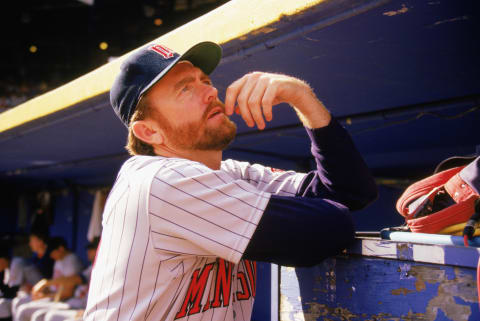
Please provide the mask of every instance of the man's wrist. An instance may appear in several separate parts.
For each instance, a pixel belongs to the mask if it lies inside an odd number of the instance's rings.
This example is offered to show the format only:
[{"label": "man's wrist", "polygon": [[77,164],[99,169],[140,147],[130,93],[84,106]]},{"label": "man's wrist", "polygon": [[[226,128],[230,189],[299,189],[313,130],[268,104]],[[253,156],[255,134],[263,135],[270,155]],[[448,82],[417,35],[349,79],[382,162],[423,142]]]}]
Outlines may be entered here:
[{"label": "man's wrist", "polygon": [[321,128],[326,126],[330,123],[331,119],[331,114],[320,100],[316,96],[312,89],[309,86],[301,95],[296,103],[292,104],[304,126],[308,128],[313,129]]}]

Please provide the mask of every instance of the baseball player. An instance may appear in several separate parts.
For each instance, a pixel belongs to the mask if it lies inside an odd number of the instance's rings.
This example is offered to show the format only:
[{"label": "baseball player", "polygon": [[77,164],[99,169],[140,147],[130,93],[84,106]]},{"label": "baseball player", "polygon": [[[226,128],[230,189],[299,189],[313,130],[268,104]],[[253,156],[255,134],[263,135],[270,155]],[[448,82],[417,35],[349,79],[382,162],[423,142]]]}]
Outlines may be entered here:
[{"label": "baseball player", "polygon": [[[291,266],[311,266],[345,248],[353,241],[354,229],[349,211],[364,207],[376,198],[376,187],[370,173],[345,130],[338,124],[304,81],[285,75],[256,72],[247,74],[230,85],[226,92],[225,105],[218,99],[217,92],[209,77],[221,58],[221,49],[216,43],[205,42],[195,45],[182,56],[161,45],[150,45],[139,50],[125,61],[110,91],[111,103],[116,113],[129,130],[128,149],[133,156],[124,163],[105,205],[101,241],[93,270],[84,320],[243,320],[250,320],[256,289],[256,260]],[[240,114],[248,126],[262,128],[272,119],[272,106],[282,102],[289,103],[297,112],[312,142],[312,153],[318,168],[310,173],[274,170],[268,167],[229,159],[222,162],[222,152],[234,138],[237,126],[228,118],[235,112]]]},{"label": "baseball player", "polygon": [[[65,299],[65,295],[71,295],[67,291],[63,291],[61,286],[57,287],[58,283],[51,280],[43,279],[34,285],[31,294],[32,301],[19,305],[13,314],[13,321],[29,321],[34,313],[50,306],[52,302],[58,299]],[[54,237],[49,240],[49,247],[51,248],[50,257],[55,260],[54,269],[52,279],[59,279],[73,276],[81,273],[83,265],[79,257],[68,249],[66,241],[63,237]],[[50,286],[45,285],[50,284]]]},{"label": "baseball player", "polygon": [[0,246],[0,273],[3,274],[3,280],[0,280],[0,320],[6,319],[11,317],[11,309],[12,299],[15,298],[19,291],[27,291],[43,277],[35,266],[25,258],[13,254],[14,242],[8,238],[7,240],[2,240],[2,244]]}]

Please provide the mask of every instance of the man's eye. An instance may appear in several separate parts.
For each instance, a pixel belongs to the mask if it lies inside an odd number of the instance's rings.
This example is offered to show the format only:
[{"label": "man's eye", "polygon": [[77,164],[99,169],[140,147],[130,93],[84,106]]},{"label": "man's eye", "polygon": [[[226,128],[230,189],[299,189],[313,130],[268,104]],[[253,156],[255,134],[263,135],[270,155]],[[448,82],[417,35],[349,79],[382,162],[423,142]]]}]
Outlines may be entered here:
[{"label": "man's eye", "polygon": [[191,86],[187,85],[185,86],[180,90],[183,92],[188,92],[191,88]]}]

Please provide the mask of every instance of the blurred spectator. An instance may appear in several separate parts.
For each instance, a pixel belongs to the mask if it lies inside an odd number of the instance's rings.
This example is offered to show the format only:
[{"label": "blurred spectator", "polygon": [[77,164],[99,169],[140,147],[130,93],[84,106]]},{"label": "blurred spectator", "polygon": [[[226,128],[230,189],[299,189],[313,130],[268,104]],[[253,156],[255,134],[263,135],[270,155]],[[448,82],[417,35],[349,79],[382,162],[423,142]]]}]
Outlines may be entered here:
[{"label": "blurred spectator", "polygon": [[[30,300],[24,300],[22,304],[17,305],[15,309],[12,309],[14,320],[23,321],[29,321],[34,312],[48,306],[52,302],[66,299],[72,296],[74,287],[69,283],[55,282],[60,279],[67,280],[73,276],[80,274],[82,269],[82,264],[78,256],[71,252],[68,248],[65,240],[61,237],[54,237],[49,241],[50,257],[55,260],[54,270],[52,279],[43,279],[34,286],[31,293]],[[68,287],[63,286],[68,285]]]},{"label": "blurred spectator", "polygon": [[46,81],[41,81],[36,83],[30,82],[24,82],[19,85],[11,85],[14,84],[18,84],[18,81],[8,80],[4,80],[0,79],[0,113],[21,104],[26,101],[46,92],[50,89]]},{"label": "blurred spectator", "polygon": [[40,230],[36,230],[30,233],[29,242],[30,247],[34,254],[33,261],[41,273],[43,278],[51,278],[53,274],[54,259],[50,255],[52,250],[49,244],[50,240],[47,232]]},{"label": "blurred spectator", "polygon": [[41,279],[41,275],[34,265],[30,263],[24,258],[12,254],[15,248],[14,240],[9,239],[8,241],[2,240],[2,244],[0,244],[0,272],[3,272],[4,276],[3,281],[0,285],[0,320],[11,317],[11,306],[12,300],[17,294],[18,290],[28,291]]},{"label": "blurred spectator", "polygon": [[[50,256],[51,249],[48,244],[49,240],[48,232],[43,228],[37,227],[39,228],[31,230],[29,237],[29,246],[34,255],[31,260],[34,265],[40,273],[42,278],[52,278],[54,261]],[[12,301],[11,307],[12,315],[16,315],[18,307],[23,304],[31,301],[31,288],[29,288],[18,291],[16,297]]]},{"label": "blurred spectator", "polygon": [[[73,296],[69,299],[63,302],[50,302],[49,304],[45,304],[43,309],[38,309],[33,313],[30,321],[64,321],[77,319],[82,320],[83,312],[86,307],[89,282],[99,242],[99,238],[97,237],[87,245],[87,255],[90,265],[80,274],[69,277],[60,278],[43,284],[43,286],[55,285],[63,288],[66,296],[70,296],[73,292]],[[41,291],[41,288],[37,289]]]}]

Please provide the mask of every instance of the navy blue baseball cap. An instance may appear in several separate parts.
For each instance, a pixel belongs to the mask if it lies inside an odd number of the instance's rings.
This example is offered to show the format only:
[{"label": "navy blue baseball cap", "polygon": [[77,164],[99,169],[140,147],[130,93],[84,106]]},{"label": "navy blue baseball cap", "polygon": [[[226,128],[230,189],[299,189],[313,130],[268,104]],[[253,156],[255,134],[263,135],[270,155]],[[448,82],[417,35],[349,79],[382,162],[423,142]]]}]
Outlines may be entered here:
[{"label": "navy blue baseball cap", "polygon": [[180,61],[185,60],[189,61],[208,75],[214,70],[220,61],[222,54],[222,49],[218,44],[211,42],[202,42],[193,46],[182,55],[175,52],[162,45],[156,44],[150,44],[140,49],[127,58],[122,64],[120,68],[120,72],[116,77],[114,82],[110,90],[110,102],[116,114],[127,128],[141,96],[157,82],[172,68]]}]

